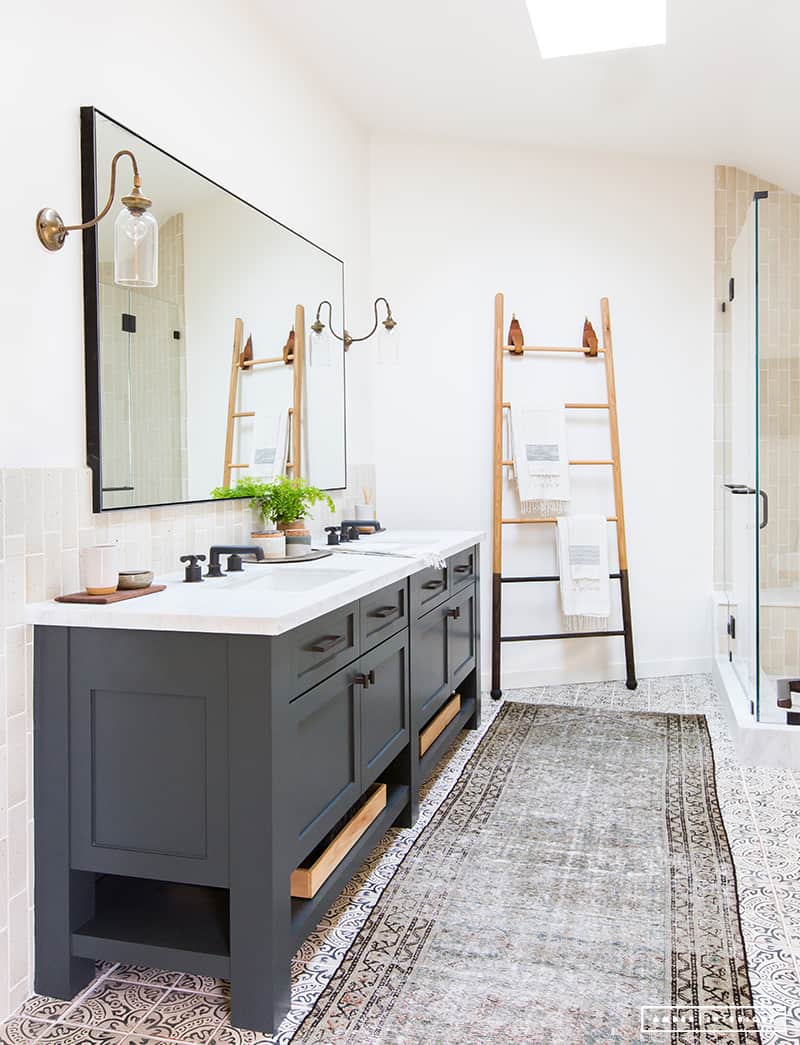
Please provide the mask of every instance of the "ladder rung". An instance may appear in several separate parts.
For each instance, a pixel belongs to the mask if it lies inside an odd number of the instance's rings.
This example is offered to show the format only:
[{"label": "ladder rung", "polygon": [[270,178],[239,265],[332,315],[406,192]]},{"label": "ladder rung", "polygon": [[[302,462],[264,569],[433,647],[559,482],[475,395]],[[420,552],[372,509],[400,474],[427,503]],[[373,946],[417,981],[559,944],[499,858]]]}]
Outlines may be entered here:
[{"label": "ladder rung", "polygon": [[606,630],[604,631],[591,631],[528,635],[504,636],[499,637],[501,642],[515,642],[572,639],[573,638],[598,637],[625,636],[625,630]]},{"label": "ladder rung", "polygon": [[[591,409],[596,410],[605,409],[609,409],[609,403],[564,403],[564,409]],[[512,403],[508,402],[502,402],[502,409],[510,409]]]},{"label": "ladder rung", "polygon": [[[559,582],[561,578],[557,575],[547,575],[543,576],[528,576],[508,577],[500,576],[501,583],[517,583],[540,582]],[[609,579],[621,579],[621,573],[609,573]]]},{"label": "ladder rung", "polygon": [[255,417],[255,411],[248,411],[246,412],[234,412],[231,416],[234,418],[238,418]]},{"label": "ladder rung", "polygon": [[281,362],[285,362],[283,355],[280,356],[272,357],[248,360],[244,361],[240,364],[242,368],[247,368],[259,365],[269,364]]},{"label": "ladder rung", "polygon": [[[613,466],[615,462],[611,459],[607,460],[600,459],[596,460],[581,460],[571,460],[567,463],[571,466],[604,465]],[[514,467],[514,460],[503,460],[500,464],[503,466]]]},{"label": "ladder rung", "polygon": [[[575,347],[545,346],[527,346],[522,346],[522,352],[564,353],[578,353],[585,356],[591,357],[595,354],[587,349]],[[518,354],[519,350],[515,350],[513,346],[504,346],[504,350],[512,354]],[[606,351],[602,348],[598,347],[596,351],[599,353]]]},{"label": "ladder rung", "polygon": [[227,465],[228,468],[235,469],[247,468],[249,465],[245,463],[232,463]]},{"label": "ladder rung", "polygon": [[[534,518],[506,518],[502,519],[502,524],[536,524],[557,523],[557,518]],[[607,516],[607,522],[617,522],[617,516]]]}]

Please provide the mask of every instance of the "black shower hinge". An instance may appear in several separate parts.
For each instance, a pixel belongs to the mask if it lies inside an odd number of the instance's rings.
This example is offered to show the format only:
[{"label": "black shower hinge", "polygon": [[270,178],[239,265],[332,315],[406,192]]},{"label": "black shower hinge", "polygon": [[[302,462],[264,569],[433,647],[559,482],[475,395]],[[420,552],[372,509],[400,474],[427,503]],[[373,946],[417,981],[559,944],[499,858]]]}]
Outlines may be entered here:
[{"label": "black shower hinge", "polygon": [[728,620],[727,627],[727,633],[731,639],[735,640],[736,636],[736,623],[734,615],[730,615]]},{"label": "black shower hinge", "polygon": [[735,292],[735,282],[734,277],[730,277],[729,282],[729,287],[728,289],[729,297],[728,299],[730,303],[734,300]]},{"label": "black shower hinge", "polygon": [[754,192],[753,199],[756,200],[764,199],[768,198],[769,194],[768,190],[759,190]]},{"label": "black shower hinge", "polygon": [[181,338],[181,332],[178,330],[174,330],[173,333],[173,339],[176,340],[180,340]]},{"label": "black shower hinge", "polygon": [[132,314],[122,313],[121,317],[122,321],[122,331],[129,333],[136,333],[136,316]]}]

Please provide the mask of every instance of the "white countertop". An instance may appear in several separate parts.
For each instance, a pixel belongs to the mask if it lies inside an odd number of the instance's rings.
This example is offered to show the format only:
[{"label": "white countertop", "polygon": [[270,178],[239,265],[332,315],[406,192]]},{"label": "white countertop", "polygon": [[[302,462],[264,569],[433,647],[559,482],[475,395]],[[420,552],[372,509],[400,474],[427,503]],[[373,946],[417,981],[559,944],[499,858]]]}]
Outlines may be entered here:
[{"label": "white countertop", "polygon": [[[294,564],[244,563],[244,571],[190,585],[183,582],[183,570],[156,578],[154,583],[167,585],[166,591],[109,605],[88,605],[41,602],[26,606],[26,623],[38,625],[239,634],[278,635],[422,570],[433,559],[443,559],[480,542],[485,535],[474,531],[430,531],[389,531],[364,537],[323,559]],[[369,551],[386,553],[378,555],[362,554]]]}]

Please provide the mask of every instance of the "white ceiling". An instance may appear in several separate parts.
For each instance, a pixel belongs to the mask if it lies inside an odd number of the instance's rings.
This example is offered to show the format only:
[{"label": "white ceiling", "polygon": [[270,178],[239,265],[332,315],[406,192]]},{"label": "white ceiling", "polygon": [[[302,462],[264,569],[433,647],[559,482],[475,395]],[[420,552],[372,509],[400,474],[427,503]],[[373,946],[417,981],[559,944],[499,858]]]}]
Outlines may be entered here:
[{"label": "white ceiling", "polygon": [[794,190],[800,190],[800,1],[788,0],[668,0],[668,44],[664,47],[548,60],[540,59],[524,0],[277,0],[259,0],[258,5],[288,50],[298,55],[306,74],[317,78],[375,137],[560,146],[691,157],[739,165]]}]

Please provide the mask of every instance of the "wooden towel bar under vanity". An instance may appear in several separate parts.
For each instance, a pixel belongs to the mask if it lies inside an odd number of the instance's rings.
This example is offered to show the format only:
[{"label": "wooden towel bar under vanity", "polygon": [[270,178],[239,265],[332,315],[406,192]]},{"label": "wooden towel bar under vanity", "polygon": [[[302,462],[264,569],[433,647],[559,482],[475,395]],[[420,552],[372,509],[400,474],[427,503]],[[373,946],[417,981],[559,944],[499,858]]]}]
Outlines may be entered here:
[{"label": "wooden towel bar under vanity", "polygon": [[[108,608],[113,627],[85,627],[84,607],[40,605],[28,620],[35,624],[36,991],[69,1000],[93,979],[96,960],[133,963],[230,979],[233,1024],[240,1028],[271,1033],[290,1009],[290,958],[388,829],[415,823],[421,784],[462,729],[479,726],[479,534],[452,540],[441,567],[377,558],[365,560],[376,579],[372,592],[279,633],[170,630],[165,609],[154,626],[124,625],[127,602]],[[155,615],[169,596],[190,606],[193,593],[175,588],[148,600]]]}]

